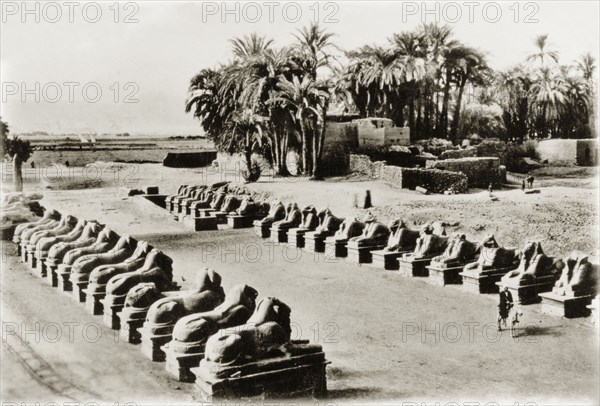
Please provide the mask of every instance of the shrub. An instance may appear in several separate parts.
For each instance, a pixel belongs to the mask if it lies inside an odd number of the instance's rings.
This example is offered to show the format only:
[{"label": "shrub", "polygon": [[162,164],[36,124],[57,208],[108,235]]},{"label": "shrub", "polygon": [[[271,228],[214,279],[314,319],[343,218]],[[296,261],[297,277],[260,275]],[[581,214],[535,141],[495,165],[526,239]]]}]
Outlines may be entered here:
[{"label": "shrub", "polygon": [[250,169],[242,169],[241,172],[242,176],[245,180],[248,183],[252,183],[257,181],[260,177],[261,176],[262,170],[260,166],[257,162],[253,160]]}]

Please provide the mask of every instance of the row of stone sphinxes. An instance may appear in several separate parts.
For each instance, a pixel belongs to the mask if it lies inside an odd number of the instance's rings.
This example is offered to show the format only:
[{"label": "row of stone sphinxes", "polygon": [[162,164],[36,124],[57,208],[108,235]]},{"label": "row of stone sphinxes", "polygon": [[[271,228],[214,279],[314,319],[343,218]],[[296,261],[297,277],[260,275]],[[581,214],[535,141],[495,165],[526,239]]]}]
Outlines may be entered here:
[{"label": "row of stone sphinxes", "polygon": [[138,241],[127,235],[120,236],[112,229],[95,221],[79,220],[70,215],[63,215],[55,210],[45,210],[44,215],[31,222],[18,224],[12,237],[22,261],[27,263],[35,274],[80,302],[94,315],[103,314],[104,323],[112,329],[120,329],[120,336],[126,343],[141,344],[141,353],[154,361],[166,361],[166,371],[182,381],[195,381],[201,395],[207,398],[236,398],[255,395],[288,396],[292,393],[322,396],[326,393],[325,356],[321,346],[291,338],[290,308],[277,298],[267,297],[257,303],[258,292],[252,287],[242,284],[235,285],[225,295],[218,272],[208,269],[198,270],[192,288],[183,290],[173,282],[172,259],[144,241]]},{"label": "row of stone sphinxes", "polygon": [[440,222],[428,223],[417,229],[410,229],[402,219],[393,220],[387,225],[377,221],[369,211],[361,221],[354,217],[342,218],[336,217],[328,208],[320,211],[311,205],[300,209],[296,203],[284,204],[278,200],[271,204],[269,213],[263,218],[254,222],[255,234],[262,238],[270,238],[273,242],[285,243],[313,252],[321,252],[330,257],[345,258],[349,261],[360,264],[370,264],[374,267],[396,271],[406,277],[426,277],[428,281],[441,286],[452,284],[463,284],[466,290],[481,293],[497,293],[500,285],[508,287],[520,304],[536,303],[543,299],[543,311],[566,317],[578,317],[588,314],[587,307],[597,293],[598,266],[591,263],[587,254],[574,251],[568,258],[552,257],[545,254],[539,242],[528,242],[522,249],[501,247],[492,234],[477,242],[469,241],[463,233],[447,236],[445,224]]},{"label": "row of stone sphinxes", "polygon": [[250,192],[246,187],[233,185],[228,182],[220,182],[210,185],[180,185],[176,194],[167,196],[165,200],[167,210],[171,212],[176,220],[188,225],[196,231],[217,230],[219,224],[227,224],[233,229],[251,227],[254,220],[264,217],[269,210],[268,203],[259,201],[257,193]]}]

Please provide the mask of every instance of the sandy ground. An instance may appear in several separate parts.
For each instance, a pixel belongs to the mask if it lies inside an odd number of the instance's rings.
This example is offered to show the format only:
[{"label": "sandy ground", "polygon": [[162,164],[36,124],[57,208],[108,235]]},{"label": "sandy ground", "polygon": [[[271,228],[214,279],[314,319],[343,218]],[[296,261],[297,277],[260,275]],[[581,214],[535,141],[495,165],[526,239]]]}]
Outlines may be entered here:
[{"label": "sandy ground", "polygon": [[[128,188],[158,185],[162,192],[173,192],[179,183],[205,183],[222,179],[241,180],[233,175],[209,170],[173,169],[151,164],[141,165],[126,178],[114,176],[117,166],[101,163],[102,174],[91,180],[102,182],[103,188],[63,190],[94,185],[89,177],[30,176],[25,188],[44,192],[44,204],[85,218],[97,218],[116,230],[148,241],[173,257],[176,279],[187,287],[197,269],[209,266],[221,273],[226,290],[237,283],[246,283],[258,289],[260,297],[276,296],[291,306],[294,336],[322,344],[331,364],[327,369],[331,403],[469,402],[598,404],[598,335],[587,319],[566,320],[541,314],[537,305],[526,307],[519,339],[495,331],[496,296],[469,294],[460,287],[440,287],[390,272],[315,255],[260,240],[249,230],[225,230],[195,233],[171,219],[167,212],[140,198],[126,198]],[[139,347],[115,341],[115,333],[103,326],[100,317],[92,316],[66,296],[39,281],[15,257],[7,255],[2,264],[2,306],[3,336],[7,324],[34,329],[39,322],[39,333],[26,336],[32,355],[48,363],[61,386],[48,387],[33,378],[16,355],[2,351],[2,397],[4,401],[48,402],[67,396],[80,401],[131,402],[142,404],[196,402],[193,385],[176,382],[166,375],[163,364],[150,362],[141,355]],[[271,197],[329,208],[340,216],[363,214],[352,207],[354,195],[368,189],[373,193],[374,212],[383,222],[400,215],[415,224],[438,219],[454,225],[448,231],[463,231],[474,240],[492,231],[503,245],[518,245],[528,238],[538,238],[549,255],[565,255],[574,247],[593,254],[598,248],[595,179],[586,180],[589,187],[541,184],[540,194],[527,195],[515,188],[495,192],[498,201],[491,201],[487,192],[477,191],[465,196],[425,196],[381,183],[352,178],[313,182],[300,179],[266,179],[249,187]],[[52,327],[60,326],[61,338],[53,343]]]}]

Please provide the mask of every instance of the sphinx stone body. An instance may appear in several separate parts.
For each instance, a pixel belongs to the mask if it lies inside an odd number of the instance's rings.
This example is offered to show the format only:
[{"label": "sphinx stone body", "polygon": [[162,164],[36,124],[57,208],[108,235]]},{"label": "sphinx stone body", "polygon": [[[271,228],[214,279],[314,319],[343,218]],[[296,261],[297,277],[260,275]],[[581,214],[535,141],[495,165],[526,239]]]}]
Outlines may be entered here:
[{"label": "sphinx stone body", "polygon": [[597,301],[598,277],[598,266],[590,262],[587,254],[575,251],[571,255],[563,260],[564,266],[560,277],[556,282],[551,292],[543,292],[538,294],[542,299],[542,312],[555,315],[561,317],[571,318],[588,316],[595,296]]},{"label": "sphinx stone body", "polygon": [[81,302],[85,302],[86,296],[86,288],[89,282],[89,275],[97,268],[105,266],[114,266],[124,261],[134,253],[138,242],[129,235],[123,235],[117,242],[114,247],[107,251],[83,256],[77,259],[72,266],[70,279],[73,286],[73,297]]},{"label": "sphinx stone body", "polygon": [[313,231],[307,232],[305,236],[305,250],[312,252],[325,252],[325,239],[330,236],[331,236],[337,232],[343,220],[333,215],[329,207],[323,211],[318,227]]},{"label": "sphinx stone body", "polygon": [[[78,220],[72,216],[68,215],[62,217],[58,223],[53,228],[33,233],[29,239],[28,244],[23,248],[27,250],[28,263],[31,269],[37,268],[36,246],[39,241],[46,238],[51,238],[59,235],[68,234],[75,226]],[[44,274],[39,276],[45,276],[45,272]]]},{"label": "sphinx stone body", "polygon": [[562,259],[550,257],[544,254],[541,244],[534,242],[528,242],[520,253],[520,263],[516,269],[505,274],[498,283],[499,286],[506,286],[511,290],[518,295],[518,301],[522,304],[534,303],[540,300],[538,293],[551,291],[562,270],[565,265]]},{"label": "sphinx stone body", "polygon": [[88,299],[90,294],[98,295],[102,298],[102,286],[104,286],[105,296],[101,301],[104,314],[105,323],[110,327],[114,329],[119,329],[119,321],[117,314],[123,307],[127,295],[130,290],[138,284],[147,283],[151,283],[160,291],[174,291],[177,287],[172,281],[172,260],[160,251],[153,248],[145,257],[142,266],[137,269],[132,269],[126,270],[122,268],[114,272],[109,268],[104,270],[101,275],[96,275],[95,269],[90,276],[90,284],[88,287]]},{"label": "sphinx stone body", "polygon": [[260,238],[268,238],[271,234],[271,227],[273,223],[284,219],[286,215],[286,211],[284,206],[281,201],[275,201],[270,207],[268,214],[263,218],[259,220],[255,220],[253,223],[255,232]]},{"label": "sphinx stone body", "polygon": [[160,347],[171,340],[173,329],[177,321],[183,317],[190,314],[212,310],[223,302],[225,297],[221,284],[221,278],[219,274],[209,269],[204,269],[197,274],[194,288],[159,300],[152,304],[148,310],[145,322],[141,331],[142,335],[142,352],[153,361],[164,361],[164,354]]},{"label": "sphinx stone body", "polygon": [[362,231],[361,235],[349,238],[347,245],[347,256],[349,261],[356,263],[371,263],[373,258],[371,252],[377,250],[384,248],[390,235],[390,229],[382,223],[377,222],[370,212],[364,220],[365,225]]},{"label": "sphinx stone body", "polygon": [[96,240],[103,226],[96,222],[87,222],[79,237],[73,241],[68,242],[64,241],[56,243],[49,248],[45,263],[47,270],[47,278],[52,286],[58,286],[58,279],[57,268],[62,262],[65,255],[68,251],[92,245]]},{"label": "sphinx stone body", "polygon": [[428,266],[429,274],[429,280],[442,286],[449,284],[462,284],[462,278],[460,274],[466,264],[474,260],[478,251],[477,245],[466,240],[466,235],[458,233],[449,239],[449,242],[443,254],[435,257],[431,260],[431,264]]},{"label": "sphinx stone body", "polygon": [[[221,398],[252,396],[265,396],[266,392],[271,396],[279,396],[289,391],[297,393],[310,393],[320,397],[326,392],[325,359],[321,346],[290,340],[290,308],[276,298],[267,298],[262,300],[248,322],[235,328],[221,329],[207,339],[203,356],[198,367],[192,368],[193,379],[206,395]],[[252,371],[251,377],[242,371]]]},{"label": "sphinx stone body", "polygon": [[271,228],[271,240],[274,242],[278,242],[282,243],[287,242],[287,233],[289,229],[297,227],[302,223],[302,214],[297,204],[295,203],[289,203],[286,211],[286,215],[285,219],[273,222]]},{"label": "sphinx stone body", "polygon": [[420,231],[407,228],[403,220],[397,219],[391,221],[388,227],[390,231],[385,247],[382,249],[376,249],[371,252],[372,262],[374,266],[388,270],[399,270],[399,258],[406,253],[414,251]]},{"label": "sphinx stone body", "polygon": [[339,228],[332,237],[327,237],[325,240],[325,254],[332,257],[347,257],[347,245],[349,240],[354,237],[361,235],[367,224],[358,221],[355,217],[348,217],[340,224]]},{"label": "sphinx stone body", "polygon": [[500,247],[493,235],[489,235],[483,239],[479,246],[479,256],[477,260],[466,264],[460,274],[462,276],[463,284],[470,290],[480,293],[498,293],[498,287],[496,284],[508,271],[518,266],[519,260],[518,253],[516,249]]},{"label": "sphinx stone body", "polygon": [[256,306],[255,302],[257,294],[256,290],[246,285],[236,285],[227,294],[224,302],[212,310],[183,317],[177,322],[173,330],[173,339],[165,347],[167,364],[166,369],[182,381],[188,381],[193,379],[194,375],[190,373],[190,368],[197,367],[204,353],[204,347],[207,339],[221,329],[243,325],[249,320]]},{"label": "sphinx stone body", "polygon": [[319,225],[320,221],[319,214],[314,206],[306,206],[302,211],[302,220],[301,224],[297,227],[292,228],[288,230],[287,237],[287,241],[290,245],[295,246],[300,248],[304,247],[304,237],[307,232],[315,230]]},{"label": "sphinx stone body", "polygon": [[412,253],[405,253],[399,261],[399,270],[403,276],[415,276],[424,277],[429,276],[427,267],[431,262],[432,258],[436,257],[444,252],[448,244],[448,237],[434,234],[434,228],[431,224],[427,224],[423,228],[416,242],[415,248]]},{"label": "sphinx stone body", "polygon": [[62,263],[58,264],[57,273],[59,276],[59,287],[64,291],[72,291],[71,274],[72,267],[76,260],[87,255],[92,256],[106,252],[113,248],[119,239],[119,236],[112,230],[106,227],[99,232],[95,241],[88,245],[71,249],[63,255]]}]

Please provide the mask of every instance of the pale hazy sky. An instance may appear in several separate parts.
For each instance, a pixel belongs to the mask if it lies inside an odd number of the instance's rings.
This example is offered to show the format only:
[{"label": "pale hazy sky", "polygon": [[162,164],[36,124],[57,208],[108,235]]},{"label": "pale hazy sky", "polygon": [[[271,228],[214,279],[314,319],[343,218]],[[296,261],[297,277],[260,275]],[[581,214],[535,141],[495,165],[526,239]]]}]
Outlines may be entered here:
[{"label": "pale hazy sky", "polygon": [[[75,2],[27,3],[28,13],[21,1],[3,1],[0,38],[2,97],[1,114],[15,132],[42,130],[53,132],[119,132],[169,134],[198,134],[200,125],[183,111],[189,79],[202,68],[215,66],[230,59],[229,38],[255,32],[274,38],[276,45],[287,45],[293,40],[292,32],[314,20],[336,34],[335,40],[342,49],[351,49],[366,44],[383,44],[392,33],[415,28],[423,21],[434,22],[436,18],[435,7],[439,9],[439,22],[453,26],[457,38],[486,52],[492,67],[500,69],[522,61],[534,48],[531,40],[537,35],[547,33],[562,62],[569,63],[588,51],[598,60],[599,38],[599,1],[499,2],[386,2],[297,2],[276,4],[272,2],[227,3],[228,15],[222,2],[145,1],[121,2],[117,8],[114,2]],[[132,103],[124,103],[128,95]]]}]

